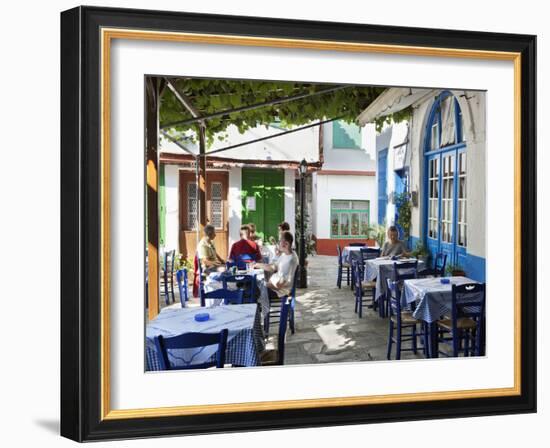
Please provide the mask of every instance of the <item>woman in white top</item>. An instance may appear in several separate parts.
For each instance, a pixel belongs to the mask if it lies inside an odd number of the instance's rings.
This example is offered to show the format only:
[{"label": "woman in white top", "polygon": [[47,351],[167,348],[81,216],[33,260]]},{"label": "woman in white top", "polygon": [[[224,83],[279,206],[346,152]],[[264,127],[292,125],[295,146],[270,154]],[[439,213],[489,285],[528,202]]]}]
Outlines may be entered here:
[{"label": "woman in white top", "polygon": [[293,238],[292,234],[288,231],[283,231],[281,235],[278,247],[280,254],[276,262],[270,264],[256,263],[255,266],[273,274],[270,278],[267,285],[270,298],[281,297],[290,294],[292,287],[297,266],[299,262],[296,253],[292,250]]}]

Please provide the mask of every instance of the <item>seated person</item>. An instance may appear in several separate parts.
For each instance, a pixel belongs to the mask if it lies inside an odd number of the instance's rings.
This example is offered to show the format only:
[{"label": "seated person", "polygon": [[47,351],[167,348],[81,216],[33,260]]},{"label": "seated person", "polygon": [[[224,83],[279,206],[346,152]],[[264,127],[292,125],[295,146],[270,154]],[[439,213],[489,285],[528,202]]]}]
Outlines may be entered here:
[{"label": "seated person", "polygon": [[[283,221],[278,226],[278,232],[279,240],[281,239],[282,233],[286,231],[290,232],[290,226],[287,222]],[[275,262],[281,254],[280,250],[279,249],[277,245],[275,248],[275,255],[272,261]],[[275,242],[271,243],[275,245]]]},{"label": "seated person", "polygon": [[267,284],[270,301],[277,300],[281,297],[290,294],[293,284],[295,272],[299,262],[296,253],[292,250],[293,238],[292,234],[288,231],[283,231],[279,243],[279,249],[281,254],[276,262],[268,264],[257,263],[253,266],[266,270],[265,271],[273,273],[269,279]]},{"label": "seated person", "polygon": [[216,271],[223,267],[225,265],[225,261],[217,254],[214,242],[216,235],[214,226],[210,225],[206,225],[204,229],[205,236],[200,241],[197,248],[197,251],[204,273],[208,273]]},{"label": "seated person", "polygon": [[233,244],[230,251],[229,256],[229,261],[237,263],[242,256],[248,255],[252,261],[262,261],[262,256],[258,244],[250,239],[250,229],[249,225],[243,225],[240,229],[240,233],[241,239]]},{"label": "seated person", "polygon": [[406,246],[404,242],[398,239],[398,230],[396,226],[390,226],[387,231],[387,239],[382,247],[381,252],[382,257],[404,256],[408,256],[411,254],[407,250]]},{"label": "seated person", "polygon": [[259,245],[261,246],[263,241],[262,242],[262,238],[256,234],[256,225],[253,223],[249,223],[248,225],[250,229],[250,240],[255,242]]}]

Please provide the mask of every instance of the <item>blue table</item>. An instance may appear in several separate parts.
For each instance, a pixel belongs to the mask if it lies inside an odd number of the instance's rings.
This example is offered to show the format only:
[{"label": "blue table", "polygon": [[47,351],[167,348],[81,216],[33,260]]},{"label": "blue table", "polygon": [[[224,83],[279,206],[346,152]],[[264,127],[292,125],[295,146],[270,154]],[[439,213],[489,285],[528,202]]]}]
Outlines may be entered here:
[{"label": "blue table", "polygon": [[[154,320],[149,322],[146,327],[146,371],[153,371],[160,370],[154,339],[158,334],[169,337],[191,332],[210,333],[218,333],[223,329],[228,328],[228,342],[226,352],[226,363],[241,366],[255,366],[260,365],[260,354],[265,348],[260,313],[257,304],[246,304],[242,305],[231,305],[209,308],[165,308]],[[168,352],[171,364],[175,365],[198,364],[215,359],[216,346],[210,347],[181,350],[172,350]],[[195,314],[207,312],[211,315],[209,320],[205,322],[197,322],[194,318]]]}]

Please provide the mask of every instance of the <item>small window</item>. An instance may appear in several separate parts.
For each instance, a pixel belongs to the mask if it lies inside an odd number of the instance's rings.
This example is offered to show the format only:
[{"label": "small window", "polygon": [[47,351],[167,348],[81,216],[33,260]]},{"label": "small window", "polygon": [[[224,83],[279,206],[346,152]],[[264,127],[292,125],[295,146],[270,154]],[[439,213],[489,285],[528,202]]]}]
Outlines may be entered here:
[{"label": "small window", "polygon": [[370,202],[359,200],[331,200],[331,238],[367,238],[369,233],[370,211]]},{"label": "small window", "polygon": [[194,182],[187,182],[187,224],[188,230],[197,230],[198,209],[197,204],[197,184]]},{"label": "small window", "polygon": [[211,185],[210,212],[210,223],[217,229],[223,229],[223,195],[222,197],[223,190],[223,186],[221,182],[212,182]]}]

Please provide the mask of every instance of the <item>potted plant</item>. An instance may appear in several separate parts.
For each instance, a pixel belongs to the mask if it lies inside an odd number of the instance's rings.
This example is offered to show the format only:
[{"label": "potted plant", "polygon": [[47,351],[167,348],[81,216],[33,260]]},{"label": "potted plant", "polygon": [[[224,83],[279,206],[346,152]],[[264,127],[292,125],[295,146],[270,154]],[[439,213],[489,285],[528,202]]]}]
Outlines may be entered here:
[{"label": "potted plant", "polygon": [[429,252],[425,246],[421,241],[418,241],[415,246],[415,247],[411,253],[412,256],[423,262],[425,266],[428,266],[429,264],[430,253]]},{"label": "potted plant", "polygon": [[370,227],[369,230],[369,239],[371,239],[375,240],[380,248],[383,246],[385,240],[386,234],[386,230],[385,225],[381,224],[377,224],[375,225]]},{"label": "potted plant", "polygon": [[465,277],[467,275],[466,274],[463,268],[457,263],[451,263],[447,265],[446,270],[446,274],[449,276],[461,276]]}]

